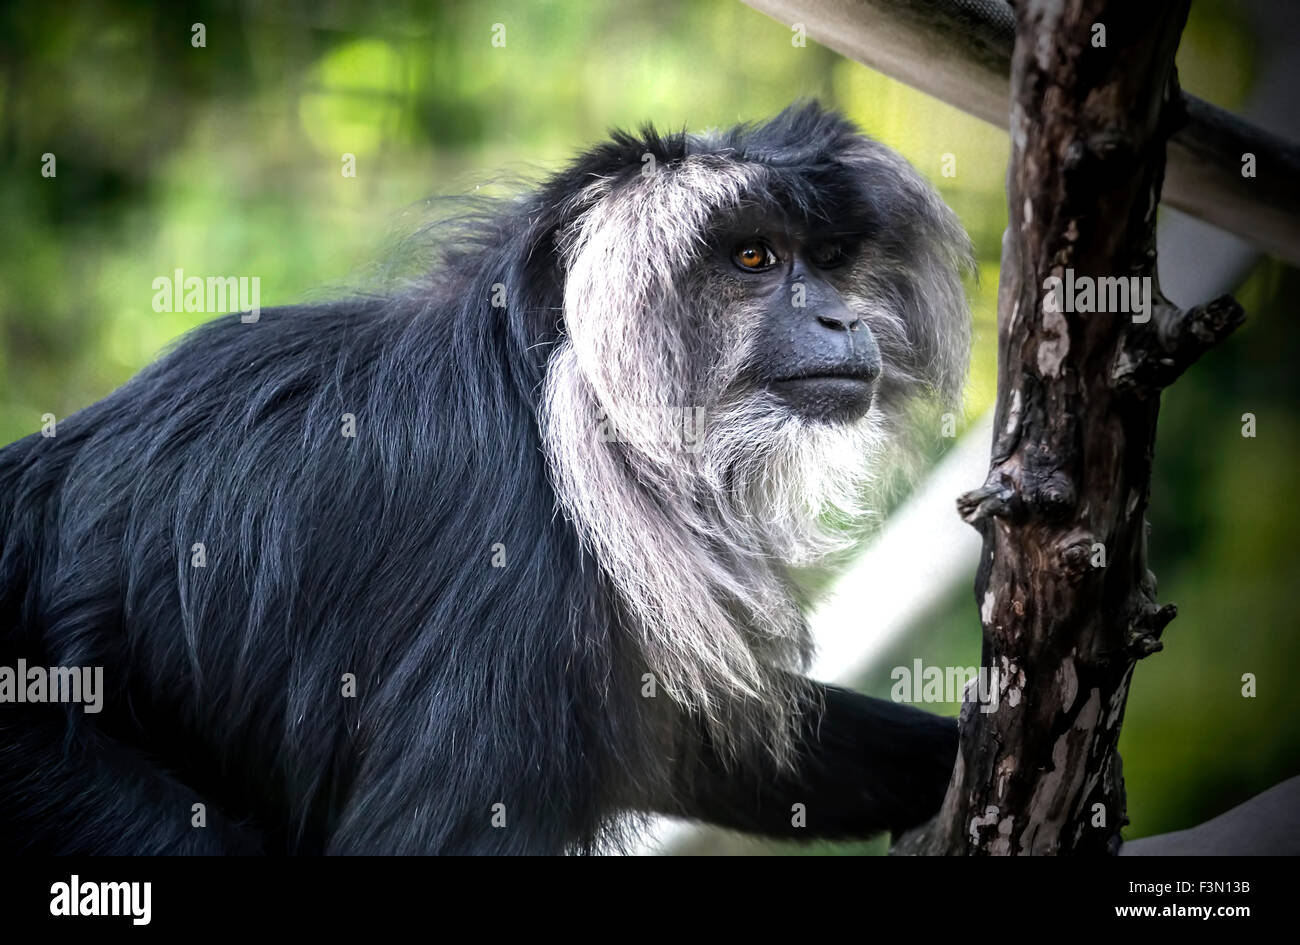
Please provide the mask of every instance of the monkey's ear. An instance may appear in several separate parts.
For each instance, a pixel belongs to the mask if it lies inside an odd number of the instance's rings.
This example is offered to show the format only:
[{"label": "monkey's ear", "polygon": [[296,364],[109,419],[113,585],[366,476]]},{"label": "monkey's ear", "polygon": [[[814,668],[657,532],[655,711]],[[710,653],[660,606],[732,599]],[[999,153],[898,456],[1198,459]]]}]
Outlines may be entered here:
[{"label": "monkey's ear", "polygon": [[924,184],[927,193],[921,201],[924,205],[916,220],[916,242],[919,252],[915,259],[915,310],[908,315],[908,331],[916,347],[922,378],[936,395],[948,406],[960,406],[969,365],[971,337],[971,314],[963,278],[975,275],[976,269],[969,237],[953,212],[929,185]]},{"label": "monkey's ear", "polygon": [[888,268],[902,282],[897,286],[907,338],[899,367],[914,388],[917,382],[947,405],[959,406],[969,363],[971,316],[963,280],[976,272],[970,239],[954,212],[947,206],[935,188],[899,154],[862,135],[843,162],[860,175],[861,186],[870,193],[866,201],[881,214],[878,236],[881,248],[892,260]]}]

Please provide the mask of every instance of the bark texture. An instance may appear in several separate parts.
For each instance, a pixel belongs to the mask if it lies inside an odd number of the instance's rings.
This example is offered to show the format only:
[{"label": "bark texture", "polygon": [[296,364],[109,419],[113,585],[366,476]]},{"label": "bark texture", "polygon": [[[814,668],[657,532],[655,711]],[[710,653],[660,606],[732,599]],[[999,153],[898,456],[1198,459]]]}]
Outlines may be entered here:
[{"label": "bark texture", "polygon": [[[961,752],[943,808],[932,823],[898,841],[898,853],[993,854],[1114,853],[1126,818],[1121,762],[1116,748],[1135,662],[1161,648],[1160,636],[1176,609],[1157,602],[1155,577],[1148,571],[1146,513],[1160,390],[1243,320],[1239,306],[1227,296],[1186,312],[1162,298],[1156,277],[1155,225],[1169,136],[1186,120],[1172,60],[1187,13],[1188,0],[1025,0],[1016,5],[1016,38],[1012,62],[1010,225],[1004,240],[999,299],[999,381],[991,465],[986,484],[959,499],[959,511],[984,537],[975,591],[984,630],[983,665],[996,673],[997,709],[985,712],[969,695],[963,712]],[[1106,311],[1121,302],[1118,278],[1129,291],[1123,311]],[[1140,311],[1143,287],[1150,291],[1147,315]]]}]

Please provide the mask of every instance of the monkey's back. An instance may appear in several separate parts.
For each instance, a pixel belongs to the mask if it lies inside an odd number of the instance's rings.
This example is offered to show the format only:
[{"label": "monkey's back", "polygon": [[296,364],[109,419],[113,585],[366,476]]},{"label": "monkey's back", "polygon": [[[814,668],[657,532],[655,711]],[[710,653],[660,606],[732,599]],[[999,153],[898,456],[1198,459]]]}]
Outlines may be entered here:
[{"label": "monkey's back", "polygon": [[[198,790],[265,828],[272,848],[306,851],[487,849],[504,842],[555,850],[597,828],[589,819],[600,768],[599,734],[577,726],[579,716],[630,726],[617,707],[586,704],[609,692],[618,643],[583,568],[577,541],[555,509],[531,404],[522,397],[494,325],[458,326],[430,303],[366,299],[321,306],[266,310],[250,325],[231,315],[201,327],[112,395],[58,423],[54,437],[34,435],[0,450],[0,611],[5,623],[0,655],[105,668],[107,706],[94,725],[164,762]],[[497,802],[519,812],[542,797],[557,808],[543,833],[488,831],[487,811]],[[415,824],[395,819],[412,795],[429,799]]]}]

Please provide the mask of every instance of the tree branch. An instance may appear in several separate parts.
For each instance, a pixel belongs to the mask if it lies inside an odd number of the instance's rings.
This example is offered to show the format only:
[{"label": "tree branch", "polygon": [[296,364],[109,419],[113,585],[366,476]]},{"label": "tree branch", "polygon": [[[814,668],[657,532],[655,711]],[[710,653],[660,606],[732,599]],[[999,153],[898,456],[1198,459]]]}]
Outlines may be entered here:
[{"label": "tree branch", "polygon": [[[1002,0],[744,0],[749,5],[787,24],[803,23],[811,37],[838,52],[991,123],[1006,128],[1015,16]],[[1169,145],[1169,170],[1163,194],[1169,205],[1237,235],[1284,261],[1300,265],[1300,147],[1192,96],[1180,95],[1181,107],[1168,113],[1180,122]],[[1255,155],[1256,177],[1242,176],[1243,155]]]},{"label": "tree branch", "polygon": [[1227,297],[1183,313],[1161,295],[1156,274],[1155,225],[1168,137],[1184,116],[1173,62],[1188,0],[1142,5],[1119,0],[1025,0],[1019,6],[1012,70],[1012,154],[1008,185],[1011,224],[1004,241],[999,303],[999,380],[991,467],[986,484],[958,500],[959,511],[984,537],[976,590],[984,632],[983,665],[996,681],[997,700],[981,707],[969,693],[963,710],[961,752],[943,808],[931,824],[899,841],[894,852],[964,854],[1117,852],[1126,818],[1122,768],[1116,749],[1134,663],[1161,648],[1161,636],[1177,609],[1157,602],[1154,576],[1147,569],[1145,518],[1159,398],[1154,395],[1242,321],[1241,307]]}]

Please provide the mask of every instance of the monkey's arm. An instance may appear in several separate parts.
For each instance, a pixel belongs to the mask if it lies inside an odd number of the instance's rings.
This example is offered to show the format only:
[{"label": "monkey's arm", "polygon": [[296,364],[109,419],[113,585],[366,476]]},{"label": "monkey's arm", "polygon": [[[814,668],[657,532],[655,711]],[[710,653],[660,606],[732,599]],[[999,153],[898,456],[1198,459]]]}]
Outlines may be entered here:
[{"label": "monkey's arm", "polygon": [[[675,813],[741,831],[793,839],[866,837],[886,829],[899,830],[918,824],[937,812],[943,799],[956,757],[958,741],[957,720],[836,687],[817,684],[825,709],[812,709],[799,721],[800,737],[794,771],[780,771],[766,758],[758,762],[733,761],[727,765],[707,744],[682,774]],[[805,815],[805,826],[795,814],[801,809]]]},{"label": "monkey's arm", "polygon": [[[215,806],[135,750],[105,737],[88,725],[69,726],[62,712],[41,707],[23,719],[0,725],[0,848],[9,853],[105,855],[246,854],[262,852],[259,834],[227,819]],[[192,804],[205,801],[206,827],[192,827]]]}]

